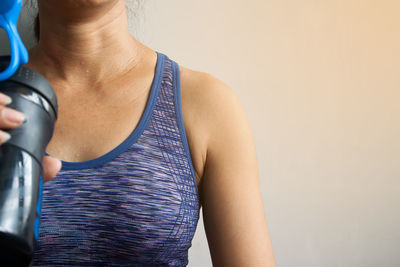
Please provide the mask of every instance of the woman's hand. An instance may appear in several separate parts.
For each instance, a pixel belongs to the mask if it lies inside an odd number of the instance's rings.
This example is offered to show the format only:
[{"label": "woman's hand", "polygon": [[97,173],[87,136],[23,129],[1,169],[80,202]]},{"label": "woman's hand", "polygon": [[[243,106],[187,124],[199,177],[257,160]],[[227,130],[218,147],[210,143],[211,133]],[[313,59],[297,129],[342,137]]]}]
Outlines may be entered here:
[{"label": "woman's hand", "polygon": [[[16,128],[20,126],[23,122],[25,118],[24,114],[11,108],[8,108],[5,106],[11,103],[11,98],[1,93],[0,94],[0,145],[1,145],[8,141],[12,137],[8,133],[2,130],[7,130]],[[43,165],[44,171],[43,176],[44,182],[51,180],[57,173],[61,168],[61,164],[60,160],[50,157],[46,156],[43,161]]]}]

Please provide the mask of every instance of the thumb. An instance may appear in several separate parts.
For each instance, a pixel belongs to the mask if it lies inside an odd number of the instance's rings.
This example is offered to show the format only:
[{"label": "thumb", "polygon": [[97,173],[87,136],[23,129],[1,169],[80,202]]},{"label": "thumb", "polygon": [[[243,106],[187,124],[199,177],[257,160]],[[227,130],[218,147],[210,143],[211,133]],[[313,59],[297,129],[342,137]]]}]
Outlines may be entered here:
[{"label": "thumb", "polygon": [[53,158],[49,156],[45,156],[43,160],[43,176],[44,182],[47,182],[55,177],[58,172],[60,171],[61,167],[61,161],[57,159]]}]

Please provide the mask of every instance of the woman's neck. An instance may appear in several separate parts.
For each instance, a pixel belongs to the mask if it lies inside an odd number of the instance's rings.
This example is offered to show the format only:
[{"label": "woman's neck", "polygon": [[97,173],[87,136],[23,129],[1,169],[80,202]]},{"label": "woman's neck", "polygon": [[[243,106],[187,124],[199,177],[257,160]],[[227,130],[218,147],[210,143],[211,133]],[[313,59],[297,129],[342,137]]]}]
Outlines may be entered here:
[{"label": "woman's neck", "polygon": [[[44,75],[49,79],[89,88],[104,83],[111,82],[132,70],[138,65],[143,47],[129,32],[124,0],[109,1],[101,6],[74,7],[72,3],[62,5],[63,1],[39,1],[40,27],[40,41],[30,52],[30,61],[28,65]],[[52,4],[55,2],[60,2],[60,4]]]}]

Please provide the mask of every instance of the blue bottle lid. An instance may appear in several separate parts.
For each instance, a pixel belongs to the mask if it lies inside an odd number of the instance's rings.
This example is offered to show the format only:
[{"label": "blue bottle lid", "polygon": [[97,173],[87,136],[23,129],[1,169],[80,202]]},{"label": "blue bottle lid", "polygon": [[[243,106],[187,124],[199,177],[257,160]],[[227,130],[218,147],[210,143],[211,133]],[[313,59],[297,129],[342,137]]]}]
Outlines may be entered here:
[{"label": "blue bottle lid", "polygon": [[10,62],[8,66],[4,71],[0,72],[0,81],[4,81],[13,76],[20,66],[25,65],[28,61],[28,52],[26,48],[21,39],[17,29],[17,23],[19,15],[21,10],[22,4],[22,0],[0,0],[0,28],[2,28],[6,31],[10,43],[10,47],[11,53]]}]

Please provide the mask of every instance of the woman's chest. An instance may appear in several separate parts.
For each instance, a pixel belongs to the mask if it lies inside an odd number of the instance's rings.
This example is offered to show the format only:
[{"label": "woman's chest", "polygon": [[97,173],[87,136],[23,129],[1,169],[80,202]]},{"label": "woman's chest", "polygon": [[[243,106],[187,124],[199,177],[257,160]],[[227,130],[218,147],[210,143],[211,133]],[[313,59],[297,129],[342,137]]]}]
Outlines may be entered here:
[{"label": "woman's chest", "polygon": [[[52,156],[68,162],[81,162],[96,159],[105,155],[119,147],[134,134],[139,135],[139,142],[141,139],[148,140],[148,134],[161,135],[165,135],[152,143],[147,144],[147,149],[152,149],[159,150],[168,149],[168,146],[163,147],[162,140],[168,133],[164,130],[167,128],[175,132],[179,132],[179,116],[176,114],[168,119],[164,118],[160,119],[159,114],[164,111],[156,104],[147,121],[145,115],[148,102],[148,95],[146,95],[133,101],[100,102],[95,103],[82,99],[77,103],[61,101],[60,106],[59,117],[56,124],[53,137],[50,142],[46,151]],[[202,145],[200,136],[197,136],[192,121],[190,114],[193,114],[188,103],[183,96],[181,105],[186,137],[179,133],[174,140],[168,140],[163,143],[167,145],[178,138],[181,145],[187,140],[190,155],[194,170],[197,183],[198,186],[200,182],[199,173],[202,173],[203,166]],[[156,142],[159,147],[155,147]]]},{"label": "woman's chest", "polygon": [[135,108],[125,108],[119,107],[115,109],[111,107],[91,106],[87,105],[84,107],[70,105],[68,110],[61,111],[56,123],[53,136],[47,148],[47,152],[54,157],[70,162],[79,162],[94,159],[103,155],[117,146],[130,135],[137,125],[140,117],[139,107]]},{"label": "woman's chest", "polygon": [[154,157],[150,159],[129,157],[124,157],[124,163],[120,164],[122,160],[110,162],[100,169],[96,170],[62,170],[58,178],[44,185],[40,233],[36,255],[41,262],[54,265],[63,259],[68,259],[72,265],[86,265],[82,263],[97,261],[101,266],[109,262],[120,263],[122,267],[129,263],[156,265],[168,262],[167,256],[173,251],[172,258],[179,259],[184,259],[195,232],[199,216],[199,211],[196,188],[187,184],[188,180],[176,175],[173,169],[165,168],[161,160]]}]

